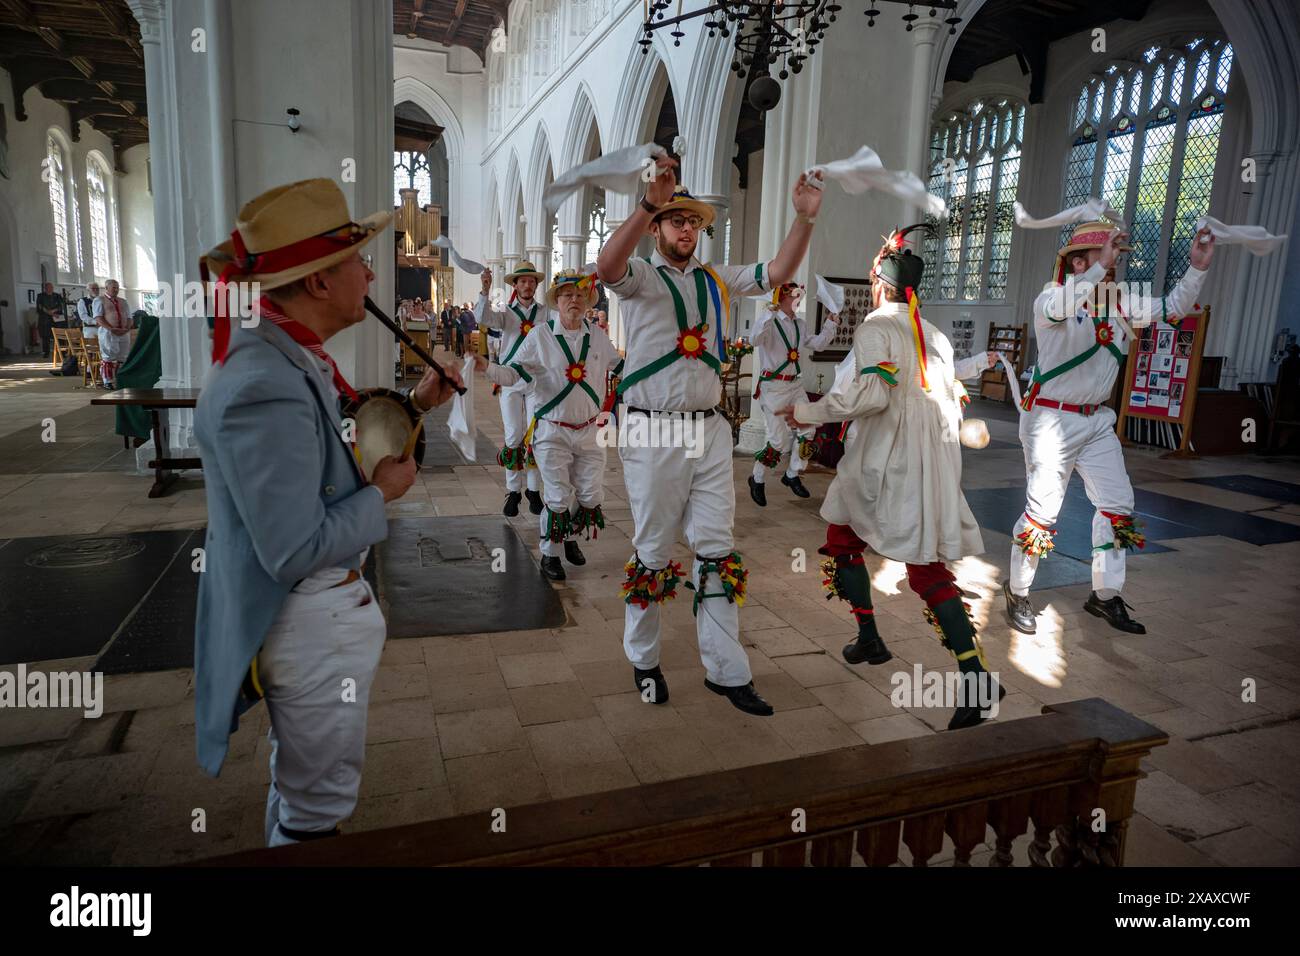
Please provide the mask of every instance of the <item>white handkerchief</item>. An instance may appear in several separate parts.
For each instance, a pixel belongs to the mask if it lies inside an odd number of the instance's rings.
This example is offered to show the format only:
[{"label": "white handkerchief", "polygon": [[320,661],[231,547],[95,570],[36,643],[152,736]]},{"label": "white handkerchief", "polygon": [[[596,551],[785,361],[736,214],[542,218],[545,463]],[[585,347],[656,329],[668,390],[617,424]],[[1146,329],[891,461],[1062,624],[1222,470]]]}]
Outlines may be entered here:
[{"label": "white handkerchief", "polygon": [[476,444],[473,405],[474,374],[475,366],[473,356],[466,355],[461,371],[462,377],[466,390],[464,395],[457,394],[453,397],[448,419],[448,427],[451,440],[469,463],[476,462]]},{"label": "white handkerchief", "polygon": [[1017,200],[1014,204],[1015,225],[1027,229],[1044,229],[1064,226],[1070,224],[1094,221],[1104,218],[1122,227],[1122,221],[1118,213],[1104,200],[1090,196],[1084,203],[1065,209],[1050,217],[1039,219],[1031,217]]},{"label": "white handkerchief", "polygon": [[460,255],[448,237],[444,235],[432,241],[432,245],[439,248],[447,249],[454,265],[463,271],[479,276],[486,268],[483,264],[473,260],[466,259]]},{"label": "white handkerchief", "polygon": [[598,186],[607,191],[629,195],[637,192],[643,170],[647,168],[645,160],[665,155],[667,150],[655,143],[645,143],[611,152],[567,171],[543,191],[543,204],[548,216],[553,216],[567,198],[587,184]]},{"label": "white handkerchief", "polygon": [[847,193],[856,194],[872,189],[882,191],[918,205],[926,212],[938,217],[946,217],[947,209],[942,199],[929,193],[921,180],[911,171],[894,171],[886,169],[875,151],[864,144],[852,157],[814,166],[807,171],[810,178],[815,174],[838,182]]},{"label": "white handkerchief", "polygon": [[822,275],[816,274],[817,289],[816,296],[819,302],[827,309],[829,313],[837,315],[842,311],[845,298],[845,291],[842,286],[829,282]]},{"label": "white handkerchief", "polygon": [[998,359],[1005,369],[1008,386],[1016,410],[1021,410],[1021,398],[1017,373],[1013,363],[1005,352],[997,352]]},{"label": "white handkerchief", "polygon": [[1209,216],[1203,216],[1196,222],[1196,231],[1208,226],[1217,243],[1242,245],[1254,255],[1261,256],[1276,250],[1287,238],[1286,234],[1279,236],[1268,233],[1263,227],[1244,225],[1227,225]]}]

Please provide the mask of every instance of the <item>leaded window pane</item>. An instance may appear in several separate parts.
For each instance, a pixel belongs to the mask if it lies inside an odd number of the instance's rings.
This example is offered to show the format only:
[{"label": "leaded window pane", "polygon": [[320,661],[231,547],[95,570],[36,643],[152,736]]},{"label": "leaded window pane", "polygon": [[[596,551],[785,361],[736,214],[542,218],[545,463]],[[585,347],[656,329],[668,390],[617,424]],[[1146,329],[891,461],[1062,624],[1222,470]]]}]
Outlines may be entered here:
[{"label": "leaded window pane", "polygon": [[60,272],[71,272],[67,236],[67,214],[64,187],[64,169],[61,149],[51,136],[47,141],[47,169],[49,198],[53,222],[57,267]]},{"label": "leaded window pane", "polygon": [[1019,147],[1013,147],[1001,161],[992,236],[990,245],[988,277],[988,298],[993,299],[1005,298],[1014,219],[1014,203],[1016,196],[1020,163]]},{"label": "leaded window pane", "polygon": [[1223,118],[1221,104],[1215,111],[1192,117],[1188,123],[1182,169],[1165,280],[1165,292],[1170,291],[1188,268],[1196,220],[1207,212],[1213,184],[1213,176]]},{"label": "leaded window pane", "polygon": [[1126,278],[1131,281],[1154,281],[1159,254],[1161,229],[1165,207],[1171,167],[1176,128],[1175,118],[1171,113],[1168,118],[1148,124],[1146,131],[1135,206],[1130,232],[1133,249],[1128,258]]},{"label": "leaded window pane", "polygon": [[989,195],[993,172],[993,159],[986,155],[976,164],[967,211],[968,224],[965,231],[964,254],[964,275],[962,298],[969,300],[979,299],[983,275],[983,256],[985,232],[989,210]]}]

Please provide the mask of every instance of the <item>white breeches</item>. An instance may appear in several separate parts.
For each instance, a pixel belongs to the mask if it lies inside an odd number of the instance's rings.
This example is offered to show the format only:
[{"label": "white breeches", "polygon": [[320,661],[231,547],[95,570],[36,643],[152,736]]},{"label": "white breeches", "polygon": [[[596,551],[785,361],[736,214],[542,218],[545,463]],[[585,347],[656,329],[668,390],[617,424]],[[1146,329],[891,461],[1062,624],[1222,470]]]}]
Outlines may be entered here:
[{"label": "white breeches", "polygon": [[[815,433],[814,427],[794,431],[783,418],[776,414],[776,410],[808,400],[800,381],[791,382],[767,382],[762,384],[758,403],[763,412],[767,433],[766,440],[768,444],[780,451],[782,457],[777,466],[786,465],[785,476],[792,478],[797,477],[806,468],[806,462],[798,453],[799,438],[811,438]],[[764,482],[767,469],[762,463],[755,461],[752,474],[755,480],[760,483]]]},{"label": "white breeches", "polygon": [[98,331],[98,338],[100,346],[100,356],[103,361],[122,362],[127,358],[131,348],[131,341],[130,334],[116,335],[108,330],[101,327]]},{"label": "white breeches", "polygon": [[290,593],[268,632],[258,657],[259,673],[271,722],[271,782],[267,800],[266,837],[269,847],[296,842],[279,830],[278,824],[300,831],[328,830],[350,816],[356,804],[364,760],[369,696],[386,635],[386,624],[375,594],[364,578],[351,584],[310,594]]},{"label": "white breeches", "polygon": [[1121,591],[1125,579],[1126,551],[1116,545],[1112,523],[1102,512],[1128,516],[1134,509],[1134,495],[1115,428],[1116,414],[1106,407],[1089,416],[1038,406],[1021,417],[1020,432],[1027,468],[1027,507],[1014,527],[1011,560],[1011,590],[1018,595],[1028,594],[1040,558],[1025,554],[1014,538],[1030,525],[1025,515],[1045,528],[1054,526],[1063,503],[1072,471],[1078,471],[1089,499],[1096,510],[1092,524],[1092,581],[1094,590]]},{"label": "white breeches", "polygon": [[597,443],[598,430],[595,423],[577,431],[544,421],[538,423],[533,442],[534,453],[544,486],[543,499],[546,508],[539,517],[542,555],[559,556],[563,554],[563,543],[547,540],[548,511],[572,511],[579,505],[591,509],[604,503],[603,477],[606,461],[606,448]]},{"label": "white breeches", "polygon": [[[526,384],[521,382],[513,386],[502,388],[498,397],[504,432],[504,446],[511,448],[520,448],[523,444],[533,408],[530,392]],[[521,492],[526,488],[535,491],[539,489],[539,478],[536,469],[529,468],[522,471],[507,470],[506,480],[508,491]]]},{"label": "white breeches", "polygon": [[[696,421],[689,433],[700,443],[689,458],[683,447],[621,447],[624,477],[635,526],[633,542],[637,558],[647,568],[659,570],[668,564],[683,533],[692,552],[691,581],[699,588],[699,558],[721,558],[732,553],[735,497],[732,467],[732,436],[729,424],[719,413]],[[745,686],[752,678],[748,659],[740,642],[738,606],[721,596],[701,600],[696,617],[697,635],[702,662],[710,681],[723,686]],[[634,666],[645,671],[659,665],[661,628],[659,604],[651,603],[646,610],[628,603],[625,613],[625,652]],[[721,590],[715,574],[704,583],[706,592]],[[694,593],[680,586],[676,600],[694,601]]]}]

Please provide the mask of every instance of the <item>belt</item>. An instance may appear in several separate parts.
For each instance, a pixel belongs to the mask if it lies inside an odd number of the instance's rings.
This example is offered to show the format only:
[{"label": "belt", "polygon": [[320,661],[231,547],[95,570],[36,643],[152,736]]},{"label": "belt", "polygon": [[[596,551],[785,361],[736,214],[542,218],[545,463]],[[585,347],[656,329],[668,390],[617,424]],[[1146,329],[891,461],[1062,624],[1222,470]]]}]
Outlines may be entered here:
[{"label": "belt", "polygon": [[716,407],[705,410],[683,411],[674,411],[652,410],[630,406],[627,409],[628,412],[639,413],[649,416],[670,416],[674,415],[689,416],[701,415],[705,418],[711,417],[717,411]]},{"label": "belt", "polygon": [[768,373],[766,370],[759,377],[764,381],[794,381],[799,377],[796,375],[781,375]]},{"label": "belt", "polygon": [[1053,400],[1038,397],[1033,400],[1035,405],[1081,414],[1086,416],[1092,414],[1103,406],[1099,404],[1088,404],[1082,405],[1057,402]]},{"label": "belt", "polygon": [[559,426],[573,430],[580,430],[594,423],[601,416],[597,414],[581,424],[572,424],[562,421],[547,419],[540,419],[540,421],[546,421]]}]

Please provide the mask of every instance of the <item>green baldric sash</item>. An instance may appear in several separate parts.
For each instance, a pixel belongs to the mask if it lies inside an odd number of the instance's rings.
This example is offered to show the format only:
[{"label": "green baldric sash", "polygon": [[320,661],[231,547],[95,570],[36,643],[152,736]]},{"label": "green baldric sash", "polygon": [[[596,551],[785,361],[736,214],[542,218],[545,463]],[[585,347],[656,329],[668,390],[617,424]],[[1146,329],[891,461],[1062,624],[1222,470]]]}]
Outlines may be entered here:
[{"label": "green baldric sash", "polygon": [[671,351],[654,361],[631,373],[622,379],[617,389],[620,394],[637,382],[664,369],[683,358],[703,360],[720,378],[722,373],[719,360],[708,351],[705,320],[708,314],[709,293],[704,269],[698,268],[693,272],[696,288],[698,312],[701,324],[693,327],[688,322],[685,303],[679,291],[668,275],[665,267],[660,266],[656,270],[671,294],[679,333],[677,346]]},{"label": "green baldric sash", "polygon": [[[584,334],[579,356],[576,361],[564,335],[557,333],[555,337],[569,363],[566,373],[567,383],[563,389],[546,404],[535,412],[533,420],[542,420],[546,414],[565,400],[575,387],[581,387],[590,397],[599,411],[602,401],[585,380],[585,365],[590,345],[590,333]],[[524,374],[521,368],[515,366],[516,370]]]},{"label": "green baldric sash", "polygon": [[531,328],[539,305],[535,301],[527,317],[517,305],[512,303],[508,306],[519,318],[521,325],[521,333],[516,339],[504,360],[499,364],[508,365],[522,344]]}]

